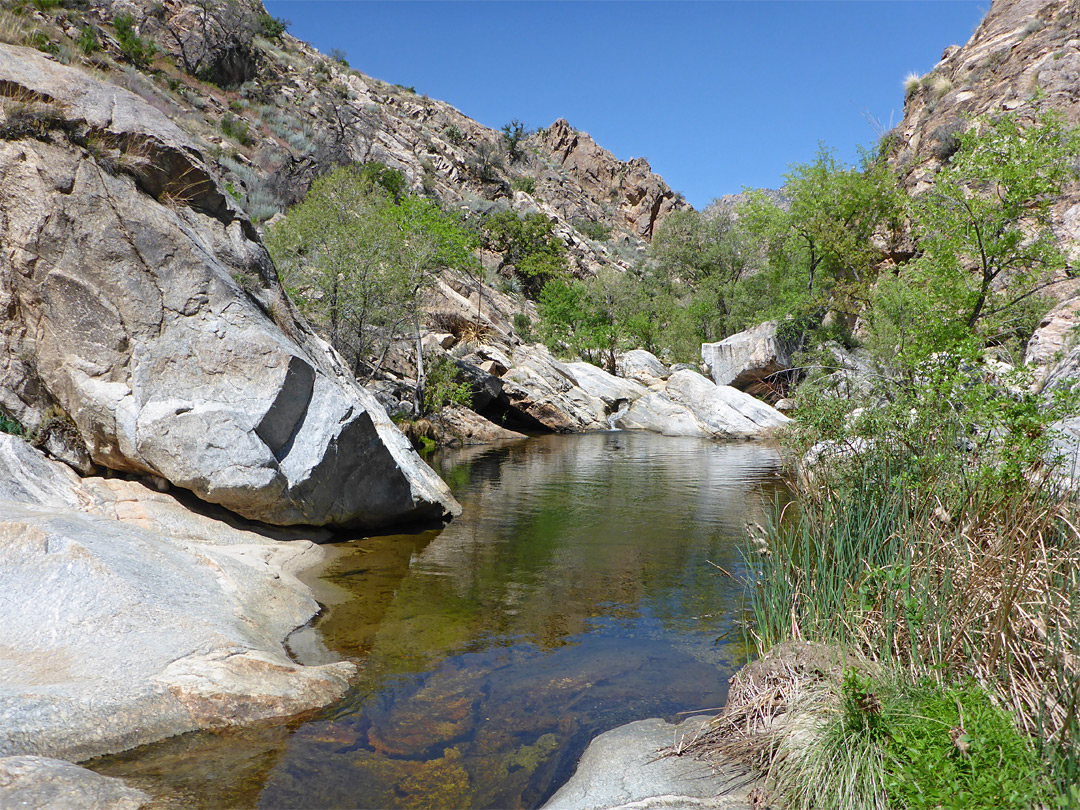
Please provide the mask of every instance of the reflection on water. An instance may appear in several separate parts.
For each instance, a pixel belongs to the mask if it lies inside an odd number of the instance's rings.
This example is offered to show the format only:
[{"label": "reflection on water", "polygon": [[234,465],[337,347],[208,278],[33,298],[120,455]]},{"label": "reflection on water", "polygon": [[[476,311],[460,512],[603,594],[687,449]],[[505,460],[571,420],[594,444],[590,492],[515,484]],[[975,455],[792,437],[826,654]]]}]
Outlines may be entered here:
[{"label": "reflection on water", "polygon": [[161,807],[537,807],[569,776],[581,751],[594,735],[628,721],[720,706],[726,697],[727,679],[741,661],[742,545],[746,521],[762,519],[763,504],[781,496],[775,452],[759,445],[729,445],[635,433],[607,433],[581,436],[550,436],[503,448],[474,448],[441,454],[434,462],[464,506],[464,513],[440,532],[366,538],[339,544],[321,574],[320,598],[327,606],[316,625],[330,650],[361,663],[360,677],[344,700],[294,729],[264,728],[242,733],[193,735],[94,763],[100,772],[123,776],[160,796]]}]

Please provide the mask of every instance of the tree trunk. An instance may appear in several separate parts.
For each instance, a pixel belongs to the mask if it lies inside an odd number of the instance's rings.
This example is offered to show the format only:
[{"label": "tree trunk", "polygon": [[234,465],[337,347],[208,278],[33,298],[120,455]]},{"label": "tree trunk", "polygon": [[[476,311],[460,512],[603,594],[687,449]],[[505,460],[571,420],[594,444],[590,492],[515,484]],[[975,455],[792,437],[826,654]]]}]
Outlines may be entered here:
[{"label": "tree trunk", "polygon": [[420,331],[419,316],[419,312],[414,310],[413,317],[415,336],[416,354],[417,374],[415,394],[415,400],[418,417],[426,414],[427,410],[425,402],[426,375],[424,370],[422,344]]}]

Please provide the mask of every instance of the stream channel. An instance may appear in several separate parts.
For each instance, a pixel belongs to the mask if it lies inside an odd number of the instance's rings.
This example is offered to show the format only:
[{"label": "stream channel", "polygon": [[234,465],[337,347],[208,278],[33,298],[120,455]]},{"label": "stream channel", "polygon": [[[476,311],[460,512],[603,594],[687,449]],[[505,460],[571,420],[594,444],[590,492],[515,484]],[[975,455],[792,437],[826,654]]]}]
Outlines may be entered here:
[{"label": "stream channel", "polygon": [[621,724],[656,716],[677,720],[680,714],[723,706],[729,677],[746,660],[743,638],[746,523],[762,522],[776,500],[786,498],[775,451],[760,444],[724,444],[644,433],[613,432],[534,438],[520,444],[443,451],[430,459],[464,507],[464,513],[439,531],[362,538],[334,544],[328,562],[309,579],[325,608],[312,625],[332,653],[359,662],[359,678],[343,701],[298,722],[183,736],[88,764],[101,773],[121,777],[157,796],[157,808],[539,808],[570,775],[592,737]]}]

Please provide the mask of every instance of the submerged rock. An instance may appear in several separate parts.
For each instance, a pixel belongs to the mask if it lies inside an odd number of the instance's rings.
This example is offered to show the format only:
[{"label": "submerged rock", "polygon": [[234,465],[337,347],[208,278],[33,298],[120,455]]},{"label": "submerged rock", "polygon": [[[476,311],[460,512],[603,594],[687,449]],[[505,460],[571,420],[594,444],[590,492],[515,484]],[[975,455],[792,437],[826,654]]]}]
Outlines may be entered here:
[{"label": "submerged rock", "polygon": [[0,757],[0,807],[24,810],[138,810],[150,803],[151,797],[144,792],[128,786],[120,779],[103,776],[69,762],[37,756]]},{"label": "submerged rock", "polygon": [[[138,96],[49,60],[35,50],[0,44],[0,82],[51,127],[47,137],[0,140],[0,301],[10,315],[0,323],[0,405],[32,430],[49,418],[67,425],[72,460],[82,451],[95,465],[162,478],[248,518],[274,524],[352,525],[372,527],[404,520],[439,519],[460,509],[447,488],[413,451],[374,397],[353,381],[338,357],[295,315],[255,230],[218,184],[198,150],[174,124]],[[5,116],[31,114],[9,103]]]},{"label": "submerged rock", "polygon": [[188,731],[292,715],[326,704],[343,695],[355,666],[345,662],[306,667],[290,659],[281,643],[318,612],[318,605],[294,573],[322,559],[321,548],[301,538],[285,544],[193,512],[166,495],[133,482],[80,479],[66,466],[46,459],[20,439],[0,435],[0,589],[0,755],[43,755],[79,760],[132,747]]}]

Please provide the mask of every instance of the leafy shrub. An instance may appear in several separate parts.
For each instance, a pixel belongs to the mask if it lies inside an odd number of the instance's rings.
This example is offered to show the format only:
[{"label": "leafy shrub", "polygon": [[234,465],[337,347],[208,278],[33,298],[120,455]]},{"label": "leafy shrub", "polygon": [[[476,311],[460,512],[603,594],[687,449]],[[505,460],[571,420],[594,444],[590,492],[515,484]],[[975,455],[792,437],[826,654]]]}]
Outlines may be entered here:
[{"label": "leafy shrub", "polygon": [[463,132],[454,124],[449,124],[443,129],[443,134],[447,141],[455,145],[461,145],[465,139]]},{"label": "leafy shrub", "polygon": [[515,119],[501,127],[502,131],[508,159],[512,163],[516,162],[525,156],[521,148],[523,142],[530,134],[521,121]]},{"label": "leafy shrub", "polygon": [[59,53],[59,45],[51,41],[45,32],[39,29],[32,32],[26,39],[27,44],[43,52],[54,56]]},{"label": "leafy shrub", "polygon": [[440,354],[426,360],[426,383],[422,413],[429,413],[437,411],[447,405],[455,404],[465,407],[471,407],[472,400],[471,387],[468,381],[458,381],[458,369],[454,361],[445,355]]},{"label": "leafy shrub", "polygon": [[4,433],[20,437],[25,436],[25,430],[19,422],[0,408],[0,433]]},{"label": "leafy shrub", "polygon": [[612,228],[604,223],[599,221],[580,219],[575,219],[572,224],[581,233],[585,235],[592,240],[601,242],[606,241],[610,238],[612,232]]},{"label": "leafy shrub", "polygon": [[532,322],[529,316],[524,313],[516,313],[513,317],[513,327],[524,343],[531,343],[535,340],[532,331]]},{"label": "leafy shrub", "polygon": [[248,121],[228,113],[220,120],[220,128],[223,134],[237,141],[242,145],[247,146],[252,143]]},{"label": "leafy shrub", "polygon": [[536,186],[536,181],[534,177],[530,176],[521,176],[523,177],[514,178],[511,182],[512,189],[524,192],[531,195],[535,194]]},{"label": "leafy shrub", "polygon": [[131,14],[126,13],[115,16],[113,24],[117,34],[117,39],[122,55],[132,64],[141,69],[145,69],[149,67],[150,60],[156,55],[157,49],[155,44],[138,36],[134,29],[134,19]]},{"label": "leafy shrub", "polygon": [[544,214],[534,213],[519,216],[515,211],[505,211],[486,216],[480,224],[481,240],[486,248],[502,253],[501,267],[513,267],[514,274],[520,281],[527,296],[535,297],[548,281],[566,273],[566,250],[561,240],[554,235],[554,224]]},{"label": "leafy shrub", "polygon": [[343,67],[348,68],[349,65],[347,52],[339,48],[331,48],[328,53],[329,57]]},{"label": "leafy shrub", "polygon": [[86,26],[81,29],[75,43],[84,55],[89,55],[101,49],[101,47],[99,39],[94,29],[90,26]]},{"label": "leafy shrub", "polygon": [[258,15],[256,19],[259,33],[265,38],[273,40],[280,40],[291,24],[288,19],[275,17],[267,13]]}]

